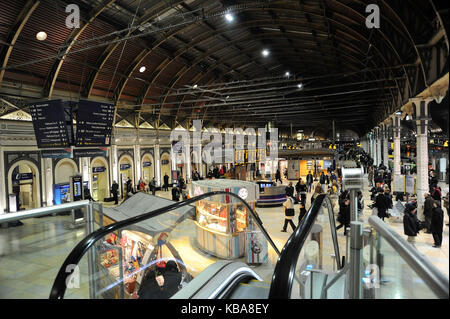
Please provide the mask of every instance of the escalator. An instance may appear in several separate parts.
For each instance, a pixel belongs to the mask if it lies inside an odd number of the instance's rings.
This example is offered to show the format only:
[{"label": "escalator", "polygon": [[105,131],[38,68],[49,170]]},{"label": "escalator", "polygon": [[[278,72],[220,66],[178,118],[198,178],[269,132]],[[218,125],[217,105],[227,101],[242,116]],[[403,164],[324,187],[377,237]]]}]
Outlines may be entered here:
[{"label": "escalator", "polygon": [[[349,259],[351,249],[348,241],[340,246],[336,232],[335,219],[330,198],[325,195],[318,196],[302,221],[288,240],[280,252],[268,234],[258,216],[248,204],[238,196],[232,193],[218,191],[205,194],[125,220],[99,228],[82,240],[73,250],[62,265],[54,282],[50,295],[51,299],[73,298],[98,299],[164,298],[181,299],[347,299],[354,284],[355,268],[360,273],[357,282],[362,292],[360,298],[376,299],[393,298],[448,298],[448,279],[438,271],[422,256],[412,251],[404,239],[395,237],[394,231],[374,217],[369,220],[372,228],[364,232],[358,263],[343,263],[341,251],[346,250],[345,258]],[[220,258],[200,249],[195,240],[195,233],[191,229],[196,224],[193,219],[185,218],[179,224],[167,225],[164,216],[205,198],[225,194],[234,197],[246,207],[253,226],[252,233],[259,232],[267,242],[268,257],[257,263],[251,262],[244,256],[232,259]],[[127,249],[142,249],[143,245],[126,246],[126,236],[137,236],[132,230],[142,230],[142,223],[150,219],[168,227],[167,240],[161,244],[160,237],[149,238],[145,244],[147,248],[141,260],[121,263]],[[159,291],[170,282],[170,272],[159,273],[161,264],[176,264],[177,283],[170,293],[158,295],[143,293],[143,289]],[[113,254],[117,264],[105,265],[105,253]],[[166,278],[164,286],[158,287],[156,283],[160,275]],[[116,245],[111,239],[112,234],[120,239],[121,245]],[[73,279],[77,285],[76,293],[70,290]]]}]

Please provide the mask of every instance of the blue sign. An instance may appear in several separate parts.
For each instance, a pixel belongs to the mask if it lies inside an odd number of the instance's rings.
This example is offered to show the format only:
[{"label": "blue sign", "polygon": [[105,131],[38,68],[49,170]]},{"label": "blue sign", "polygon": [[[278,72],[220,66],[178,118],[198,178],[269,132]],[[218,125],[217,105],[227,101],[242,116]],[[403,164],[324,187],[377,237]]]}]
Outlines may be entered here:
[{"label": "blue sign", "polygon": [[74,149],[73,152],[73,157],[76,158],[89,157],[91,158],[100,156],[107,157],[107,149],[105,148],[94,148],[92,149]]},{"label": "blue sign", "polygon": [[92,169],[93,173],[99,173],[104,172],[106,171],[106,167],[102,167],[104,166],[100,167],[93,167]]},{"label": "blue sign", "polygon": [[143,162],[143,167],[148,167],[152,166],[152,162]]},{"label": "blue sign", "polygon": [[120,166],[120,170],[125,170],[131,168],[131,165],[129,164],[121,164]]},{"label": "blue sign", "polygon": [[16,181],[27,180],[33,179],[33,173],[17,173],[19,174],[14,174],[12,177],[12,179]]},{"label": "blue sign", "polygon": [[41,152],[42,158],[51,158],[55,159],[66,158],[72,158],[72,150],[70,149],[57,149],[53,150],[42,150]]},{"label": "blue sign", "polygon": [[161,160],[161,165],[165,165],[169,164],[169,160]]}]

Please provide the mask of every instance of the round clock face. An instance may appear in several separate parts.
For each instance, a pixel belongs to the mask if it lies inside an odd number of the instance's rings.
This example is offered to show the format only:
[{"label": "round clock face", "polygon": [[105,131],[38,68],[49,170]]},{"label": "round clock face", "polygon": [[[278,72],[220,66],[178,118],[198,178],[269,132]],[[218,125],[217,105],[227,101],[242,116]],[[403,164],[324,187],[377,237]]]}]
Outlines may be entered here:
[{"label": "round clock face", "polygon": [[245,188],[241,188],[238,193],[238,196],[245,200],[248,196],[248,190]]}]

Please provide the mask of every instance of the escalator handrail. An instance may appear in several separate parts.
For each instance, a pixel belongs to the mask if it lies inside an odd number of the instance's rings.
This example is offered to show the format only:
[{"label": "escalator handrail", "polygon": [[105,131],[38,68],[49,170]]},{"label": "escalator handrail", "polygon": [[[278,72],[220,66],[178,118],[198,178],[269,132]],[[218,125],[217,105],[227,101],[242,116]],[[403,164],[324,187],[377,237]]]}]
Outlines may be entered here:
[{"label": "escalator handrail", "polygon": [[320,194],[314,201],[307,214],[295,230],[286,243],[283,248],[276,264],[269,292],[269,299],[290,299],[291,291],[294,278],[298,258],[303,247],[303,245],[309,234],[311,229],[314,224],[322,206],[327,194]]},{"label": "escalator handrail", "polygon": [[420,277],[426,284],[439,298],[448,299],[449,297],[449,278],[447,277],[440,271],[422,254],[413,246],[409,243],[399,234],[377,216],[369,216],[369,224],[389,243],[402,258]]},{"label": "escalator handrail", "polygon": [[248,203],[239,196],[231,192],[219,191],[214,191],[197,196],[184,201],[175,203],[171,205],[157,209],[153,211],[102,227],[90,234],[80,241],[67,257],[57,274],[50,293],[49,299],[63,299],[66,289],[66,283],[68,278],[72,273],[65,270],[68,269],[73,269],[73,265],[77,265],[86,252],[100,239],[114,231],[143,221],[191,204],[203,199],[206,198],[217,195],[229,195],[239,200],[246,206],[247,210],[255,220],[260,229],[277,254],[280,256],[280,252],[271,238],[265,229],[262,225],[262,221],[259,217],[248,204]]}]

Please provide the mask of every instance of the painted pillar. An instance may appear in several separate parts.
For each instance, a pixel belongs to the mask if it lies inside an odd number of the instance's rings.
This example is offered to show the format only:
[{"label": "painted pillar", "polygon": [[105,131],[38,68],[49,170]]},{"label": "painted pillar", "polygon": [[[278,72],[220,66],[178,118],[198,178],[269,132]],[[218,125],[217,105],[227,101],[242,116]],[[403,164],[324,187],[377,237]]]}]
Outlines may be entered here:
[{"label": "painted pillar", "polygon": [[382,133],[383,146],[382,155],[383,153],[382,160],[383,162],[386,167],[389,168],[389,159],[388,155],[389,147],[389,126],[388,124],[384,124],[383,126]]},{"label": "painted pillar", "polygon": [[6,177],[4,174],[4,151],[2,146],[0,146],[0,214],[4,214],[7,207],[6,199],[8,195],[8,192],[6,186]]},{"label": "painted pillar", "polygon": [[376,130],[376,148],[377,166],[379,166],[382,160],[382,153],[381,155],[382,149],[382,131],[380,127],[377,127]]},{"label": "painted pillar", "polygon": [[400,120],[401,114],[397,114],[393,116],[393,133],[394,149],[393,153],[394,157],[393,167],[394,171],[394,177],[400,176],[401,174],[401,129]]},{"label": "painted pillar", "polygon": [[155,171],[155,177],[157,185],[157,186],[161,186],[161,165],[160,152],[159,139],[157,139],[155,140],[154,151],[154,159],[156,164]]},{"label": "painted pillar", "polygon": [[140,149],[140,145],[136,144],[135,146],[134,144],[134,158],[135,180],[134,185],[138,185],[138,181],[140,180],[141,176],[141,162]]},{"label": "painted pillar", "polygon": [[420,98],[409,99],[413,103],[414,111],[414,118],[416,122],[416,154],[417,176],[415,191],[416,190],[418,206],[418,219],[424,221],[423,207],[424,201],[424,194],[429,192],[428,169],[428,124],[430,119],[429,116],[429,104],[432,100],[432,98],[424,99]]},{"label": "painted pillar", "polygon": [[48,158],[43,158],[42,161],[43,172],[42,176],[43,180],[42,186],[43,184],[43,190],[44,196],[43,203],[46,203],[46,206],[53,206],[53,176],[52,159]]}]

